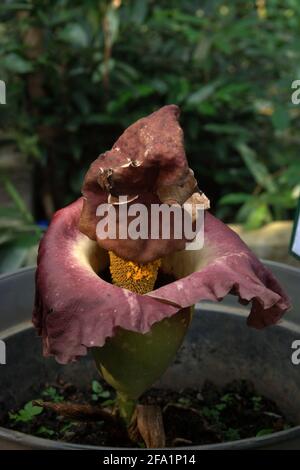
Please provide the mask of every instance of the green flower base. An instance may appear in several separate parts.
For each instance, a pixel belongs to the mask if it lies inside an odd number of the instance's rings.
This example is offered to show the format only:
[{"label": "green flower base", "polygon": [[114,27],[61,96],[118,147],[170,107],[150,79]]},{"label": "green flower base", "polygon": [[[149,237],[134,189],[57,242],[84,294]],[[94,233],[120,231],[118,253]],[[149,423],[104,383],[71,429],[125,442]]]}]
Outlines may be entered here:
[{"label": "green flower base", "polygon": [[145,334],[138,333],[126,330],[120,328],[114,337],[107,340],[103,347],[92,349],[97,368],[103,377],[117,392],[121,411],[125,418],[132,414],[136,401],[164,372],[173,360],[175,355],[182,343],[188,328],[191,321],[193,308],[189,307],[181,310],[171,317],[154,324],[149,332]]}]

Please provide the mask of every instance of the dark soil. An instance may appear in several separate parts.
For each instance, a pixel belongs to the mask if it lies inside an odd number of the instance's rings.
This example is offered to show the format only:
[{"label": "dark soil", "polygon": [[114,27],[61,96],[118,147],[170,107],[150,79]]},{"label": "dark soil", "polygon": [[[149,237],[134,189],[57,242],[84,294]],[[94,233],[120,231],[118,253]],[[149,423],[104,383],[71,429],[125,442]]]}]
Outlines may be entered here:
[{"label": "dark soil", "polygon": [[[159,405],[163,411],[164,424],[167,438],[167,446],[179,446],[208,444],[265,435],[292,427],[292,423],[287,421],[278,407],[273,401],[258,394],[251,383],[243,381],[229,383],[225,388],[218,387],[210,382],[206,382],[201,390],[193,389],[186,389],[179,392],[163,389],[151,389],[140,399],[141,403]],[[20,409],[7,412],[0,420],[0,425],[29,434],[66,442],[102,446],[119,446],[128,447],[135,446],[129,440],[121,424],[112,428],[111,424],[104,421],[92,422],[80,422],[60,417],[52,411],[43,409],[39,410],[40,414],[34,415],[35,409],[24,412],[24,402]],[[88,403],[95,406],[114,407],[114,391],[104,383],[94,381],[90,389],[82,391],[77,389],[73,384],[64,382],[59,379],[54,383],[41,385],[39,395],[32,398],[57,402]]]}]

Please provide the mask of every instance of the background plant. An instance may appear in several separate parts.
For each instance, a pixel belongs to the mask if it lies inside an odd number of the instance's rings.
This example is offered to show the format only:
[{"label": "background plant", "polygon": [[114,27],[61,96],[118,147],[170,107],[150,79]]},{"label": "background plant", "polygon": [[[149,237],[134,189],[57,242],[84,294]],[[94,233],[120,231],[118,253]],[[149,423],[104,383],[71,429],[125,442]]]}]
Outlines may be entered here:
[{"label": "background plant", "polygon": [[5,176],[0,174],[0,182],[10,197],[11,203],[8,207],[0,207],[0,274],[9,271],[13,271],[23,266],[35,264],[37,252],[37,246],[42,234],[41,228],[34,222],[34,218],[14,186],[7,175]]},{"label": "background plant", "polygon": [[7,106],[1,106],[1,125],[6,137],[34,162],[35,198],[35,217],[49,218],[55,209],[68,203],[79,195],[82,179],[90,162],[112,145],[118,135],[133,121],[167,103],[177,103],[181,108],[188,157],[202,188],[212,200],[215,213],[226,221],[244,222],[248,228],[255,228],[271,220],[290,217],[300,191],[300,162],[298,154],[299,108],[291,103],[291,82],[299,76],[299,28],[300,14],[297,0],[269,0],[257,3],[253,1],[139,0],[88,0],[84,2],[77,0],[25,0],[21,1],[5,0],[0,7],[0,75],[7,83]]}]

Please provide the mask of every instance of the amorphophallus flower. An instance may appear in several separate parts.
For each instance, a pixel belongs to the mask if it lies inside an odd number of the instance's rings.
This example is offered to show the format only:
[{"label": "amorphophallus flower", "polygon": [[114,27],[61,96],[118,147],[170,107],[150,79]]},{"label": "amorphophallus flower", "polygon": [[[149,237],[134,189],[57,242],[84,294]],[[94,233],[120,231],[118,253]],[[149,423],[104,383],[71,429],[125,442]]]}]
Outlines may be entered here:
[{"label": "amorphophallus flower", "polygon": [[43,351],[45,356],[53,355],[61,363],[65,364],[87,354],[87,349],[92,351],[98,368],[105,380],[116,389],[121,414],[129,423],[137,398],[160,376],[170,363],[182,342],[192,318],[192,306],[203,299],[220,301],[228,294],[235,294],[243,304],[252,303],[248,324],[257,328],[275,324],[289,307],[289,301],[277,281],[234,232],[206,210],[204,216],[204,245],[200,249],[186,250],[186,237],[177,238],[171,229],[169,239],[156,238],[100,237],[97,228],[104,215],[97,210],[102,204],[117,207],[116,225],[118,230],[126,223],[120,216],[120,198],[126,196],[126,209],[137,203],[143,204],[146,208],[162,203],[179,208],[189,201],[193,205],[199,203],[208,208],[208,200],[200,190],[187,162],[183,142],[183,133],[178,123],[179,111],[175,105],[169,105],[136,122],[124,132],[111,149],[98,157],[87,172],[83,186],[83,197],[56,213],[40,245],[36,281],[36,298],[33,321],[43,339]]}]

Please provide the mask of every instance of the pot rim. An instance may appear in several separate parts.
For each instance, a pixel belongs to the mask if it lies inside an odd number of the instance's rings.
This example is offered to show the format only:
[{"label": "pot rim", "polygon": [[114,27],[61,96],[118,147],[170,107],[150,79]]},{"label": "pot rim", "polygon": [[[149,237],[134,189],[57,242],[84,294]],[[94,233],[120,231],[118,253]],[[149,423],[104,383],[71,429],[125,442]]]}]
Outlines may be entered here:
[{"label": "pot rim", "polygon": [[[241,449],[245,450],[250,449],[257,449],[261,447],[268,446],[279,443],[283,443],[299,437],[300,435],[300,424],[298,426],[285,430],[270,434],[265,436],[242,439],[220,443],[212,444],[189,446],[184,446],[177,449],[182,450],[227,450],[232,449],[236,450]],[[18,444],[22,446],[38,449],[51,450],[57,449],[58,450],[108,450],[112,451],[117,450],[128,450],[130,448],[120,447],[109,447],[67,443],[60,441],[46,439],[27,434],[2,427],[0,427],[0,438],[12,443]],[[174,450],[174,448],[169,448],[167,447],[159,450]],[[139,448],[131,448],[132,450],[144,450]]]}]

